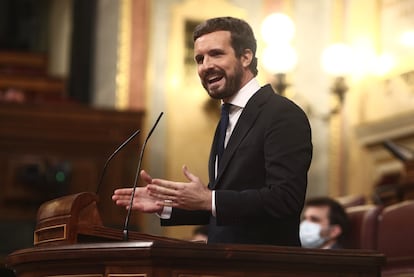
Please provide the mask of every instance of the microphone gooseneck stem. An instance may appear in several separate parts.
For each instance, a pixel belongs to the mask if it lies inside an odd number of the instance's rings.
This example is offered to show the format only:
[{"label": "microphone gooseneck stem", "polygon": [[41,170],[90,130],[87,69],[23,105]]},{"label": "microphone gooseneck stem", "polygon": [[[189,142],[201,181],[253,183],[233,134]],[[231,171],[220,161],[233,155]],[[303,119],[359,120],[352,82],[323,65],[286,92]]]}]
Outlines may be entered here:
[{"label": "microphone gooseneck stem", "polygon": [[141,165],[143,158],[145,148],[148,141],[156,127],[163,114],[163,112],[161,112],[153,126],[147,136],[143,144],[140,154],[136,172],[132,191],[130,201],[129,207],[128,208],[123,231],[123,239],[124,241],[128,241],[129,237],[128,232],[128,227],[133,203],[136,189],[138,181],[139,181],[139,174],[141,169]]},{"label": "microphone gooseneck stem", "polygon": [[140,130],[138,129],[114,151],[106,161],[102,171],[98,185],[96,190],[96,194],[98,194],[107,168],[109,164],[109,163],[116,154],[126,145],[138,134],[140,133]]}]

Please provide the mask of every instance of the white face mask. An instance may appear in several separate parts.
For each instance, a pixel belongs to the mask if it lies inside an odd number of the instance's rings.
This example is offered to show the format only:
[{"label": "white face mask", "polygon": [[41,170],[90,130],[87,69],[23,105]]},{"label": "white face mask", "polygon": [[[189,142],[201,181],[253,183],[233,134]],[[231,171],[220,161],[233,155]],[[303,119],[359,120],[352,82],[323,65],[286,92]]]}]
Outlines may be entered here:
[{"label": "white face mask", "polygon": [[305,220],[301,222],[300,227],[299,233],[302,246],[306,248],[319,248],[326,240],[326,239],[320,236],[321,230],[322,228],[320,224],[315,223]]}]

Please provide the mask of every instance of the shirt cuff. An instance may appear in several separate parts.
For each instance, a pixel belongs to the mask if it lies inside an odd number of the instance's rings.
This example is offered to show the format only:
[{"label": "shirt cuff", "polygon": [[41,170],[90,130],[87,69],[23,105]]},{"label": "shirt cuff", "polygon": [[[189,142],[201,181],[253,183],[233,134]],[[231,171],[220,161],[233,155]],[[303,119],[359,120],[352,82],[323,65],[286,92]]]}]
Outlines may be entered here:
[{"label": "shirt cuff", "polygon": [[216,208],[215,201],[216,203],[215,198],[215,190],[213,190],[212,193],[212,214],[215,218],[216,216]]},{"label": "shirt cuff", "polygon": [[161,214],[156,213],[158,214],[157,215],[162,219],[170,219],[171,217],[172,211],[172,207],[170,206],[164,206],[162,211]]}]

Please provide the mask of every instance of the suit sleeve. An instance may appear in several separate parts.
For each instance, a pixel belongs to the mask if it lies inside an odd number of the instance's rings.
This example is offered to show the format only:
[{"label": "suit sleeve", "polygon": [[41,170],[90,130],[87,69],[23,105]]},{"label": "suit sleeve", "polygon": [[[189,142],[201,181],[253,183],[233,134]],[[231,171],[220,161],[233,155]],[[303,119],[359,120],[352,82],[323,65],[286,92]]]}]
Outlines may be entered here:
[{"label": "suit sleeve", "polygon": [[173,208],[172,212],[171,217],[170,219],[161,219],[161,226],[165,226],[186,225],[205,225],[209,223],[209,219],[211,214],[211,212],[205,211],[189,211],[176,208]]}]

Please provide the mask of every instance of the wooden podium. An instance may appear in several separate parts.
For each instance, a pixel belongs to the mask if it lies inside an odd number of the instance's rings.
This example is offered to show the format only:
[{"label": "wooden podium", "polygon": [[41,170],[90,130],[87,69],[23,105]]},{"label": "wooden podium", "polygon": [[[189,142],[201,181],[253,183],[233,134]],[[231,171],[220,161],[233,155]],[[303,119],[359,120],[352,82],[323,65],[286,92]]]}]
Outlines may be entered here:
[{"label": "wooden podium", "polygon": [[33,247],[12,252],[6,259],[6,266],[13,269],[18,277],[62,276],[71,277],[155,277],[172,276],[176,277],[261,276],[321,276],[381,276],[381,268],[385,261],[384,255],[373,251],[357,250],[313,250],[294,247],[283,247],[256,245],[204,244],[131,232],[128,241],[123,241],[122,231],[102,226],[96,206],[96,196],[91,193],[82,193],[64,197],[44,203],[39,209]]}]

